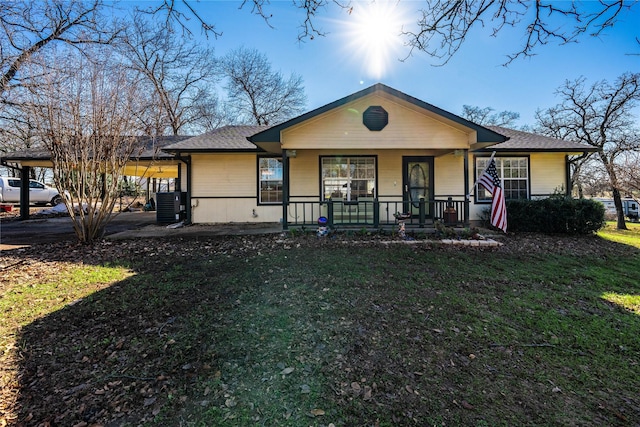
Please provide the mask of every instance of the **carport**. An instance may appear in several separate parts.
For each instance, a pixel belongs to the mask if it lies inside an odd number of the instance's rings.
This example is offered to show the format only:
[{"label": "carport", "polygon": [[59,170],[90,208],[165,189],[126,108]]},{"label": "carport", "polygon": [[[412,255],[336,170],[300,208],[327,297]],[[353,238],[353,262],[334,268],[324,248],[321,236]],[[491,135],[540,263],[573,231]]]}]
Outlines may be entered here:
[{"label": "carport", "polygon": [[[147,199],[149,198],[150,184],[158,179],[175,179],[175,188],[180,188],[181,172],[181,160],[168,153],[161,151],[163,147],[191,137],[188,136],[165,136],[153,138],[146,137],[140,138],[141,150],[131,157],[124,168],[123,175],[147,179]],[[43,149],[28,149],[9,153],[0,154],[0,165],[20,171],[21,186],[20,191],[20,220],[29,220],[29,208],[30,204],[29,189],[29,181],[32,168],[53,168],[50,152]],[[58,189],[59,192],[65,189]]]}]

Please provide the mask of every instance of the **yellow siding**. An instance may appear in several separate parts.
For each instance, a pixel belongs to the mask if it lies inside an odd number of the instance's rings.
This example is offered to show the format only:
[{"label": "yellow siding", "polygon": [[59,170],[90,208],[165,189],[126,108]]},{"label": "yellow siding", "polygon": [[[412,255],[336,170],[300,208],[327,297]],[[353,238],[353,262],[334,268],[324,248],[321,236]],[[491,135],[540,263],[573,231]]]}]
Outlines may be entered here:
[{"label": "yellow siding", "polygon": [[256,154],[211,154],[207,155],[192,155],[192,193],[194,197],[220,197],[224,196],[235,197],[256,197],[257,163]]},{"label": "yellow siding", "polygon": [[302,151],[297,151],[297,158],[290,158],[290,194],[297,202],[298,200],[294,197],[303,198],[313,197],[318,201],[319,187],[319,159],[320,151],[316,150]]},{"label": "yellow siding", "polygon": [[530,166],[531,194],[533,197],[552,194],[558,191],[566,191],[566,170],[565,153],[532,153],[530,157]]},{"label": "yellow siding", "polygon": [[[321,156],[377,156],[378,188],[375,193],[381,197],[402,197],[402,182],[403,178],[402,161],[402,156],[427,156],[435,154],[421,150],[362,150],[330,150],[302,150],[297,152],[297,157],[290,160],[290,195],[293,201],[310,200],[318,200],[320,196],[320,176],[319,165]],[[462,183],[462,174],[459,179]]]},{"label": "yellow siding", "polygon": [[282,205],[270,206],[258,206],[255,199],[211,199],[197,198],[192,200],[192,222],[209,224],[234,222],[241,223],[279,222],[282,217]]},{"label": "yellow siding", "polygon": [[[283,216],[281,205],[259,207],[257,199],[257,162],[255,154],[209,154],[193,156],[192,213],[194,223],[260,222],[279,222]],[[464,200],[463,163],[463,157],[426,150],[353,150],[298,150],[296,158],[290,159],[290,194],[292,202],[309,201],[317,202],[320,198],[320,156],[377,156],[377,195],[384,201],[401,200],[403,180],[402,156],[434,156],[434,195],[440,199],[451,195],[457,200]],[[565,153],[532,153],[530,157],[530,177],[531,195],[550,195],[565,185]],[[288,211],[289,222],[318,216],[318,212],[312,212],[309,204],[305,211]],[[470,220],[477,220],[490,205],[484,204],[475,205],[472,196],[470,208]],[[469,188],[474,184],[474,171],[473,154],[469,159]],[[387,212],[380,212],[381,220]]]},{"label": "yellow siding", "polygon": [[272,206],[258,205],[257,194],[257,156],[251,153],[241,154],[206,154],[192,156],[192,217],[194,223],[261,222],[278,222],[282,216],[282,209],[280,205]]},{"label": "yellow siding", "polygon": [[[530,197],[534,198],[539,197],[545,197],[559,191],[563,192],[566,187],[566,166],[565,157],[566,153],[532,153],[529,155],[530,161],[529,166]],[[483,212],[490,208],[490,204],[474,204],[473,195],[471,199],[470,216],[470,220],[479,220]],[[473,185],[475,179],[474,172],[473,158],[471,156],[470,161],[470,185]],[[526,152],[521,156],[526,157]]]},{"label": "yellow siding", "polygon": [[435,196],[439,199],[448,196],[458,196],[456,199],[463,200],[460,196],[464,196],[464,156],[454,156],[453,153],[435,158],[434,165]]},{"label": "yellow siding", "polygon": [[[469,147],[469,141],[476,136],[470,131],[456,128],[442,118],[436,119],[432,114],[376,94],[357,100],[318,116],[283,132],[282,139],[284,149],[360,149],[364,147],[375,149],[460,149]],[[382,106],[389,114],[389,124],[381,131],[370,131],[362,124],[362,113],[371,105]]]},{"label": "yellow siding", "polygon": [[382,199],[395,197],[400,201],[402,198],[402,187],[403,183],[402,162],[402,153],[398,151],[390,151],[388,152],[378,153],[378,190],[376,195]]}]

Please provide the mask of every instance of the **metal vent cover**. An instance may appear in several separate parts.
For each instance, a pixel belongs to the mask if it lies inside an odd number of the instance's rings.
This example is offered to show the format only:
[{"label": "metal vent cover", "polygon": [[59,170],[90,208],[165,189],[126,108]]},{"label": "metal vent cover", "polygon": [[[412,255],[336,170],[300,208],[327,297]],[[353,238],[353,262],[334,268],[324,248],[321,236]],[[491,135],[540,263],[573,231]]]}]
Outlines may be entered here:
[{"label": "metal vent cover", "polygon": [[388,123],[388,114],[386,110],[381,106],[370,106],[364,111],[363,116],[363,124],[371,131],[381,131]]}]

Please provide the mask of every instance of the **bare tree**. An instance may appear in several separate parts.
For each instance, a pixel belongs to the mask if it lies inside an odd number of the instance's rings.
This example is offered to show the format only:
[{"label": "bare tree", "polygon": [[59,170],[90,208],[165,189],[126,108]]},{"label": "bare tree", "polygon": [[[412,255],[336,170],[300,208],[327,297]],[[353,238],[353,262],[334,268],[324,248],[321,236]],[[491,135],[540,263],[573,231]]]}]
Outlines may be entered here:
[{"label": "bare tree", "polygon": [[144,15],[136,13],[124,39],[122,51],[128,62],[128,66],[144,76],[152,96],[150,134],[155,135],[164,135],[166,127],[172,135],[178,135],[185,128],[205,128],[207,123],[217,121],[211,116],[216,114],[217,100],[213,86],[217,78],[217,66],[212,50],[200,48],[195,42],[180,36],[162,23],[158,24]]},{"label": "bare tree", "polygon": [[272,71],[270,63],[264,54],[259,53],[256,49],[239,48],[226,55],[222,60],[222,69],[228,80],[227,85],[229,108],[234,111],[238,121],[246,124],[268,125],[277,123],[291,118],[303,111],[306,103],[302,78],[294,73],[286,81],[280,72]]},{"label": "bare tree", "polygon": [[185,0],[163,0],[149,7],[136,7],[136,11],[153,16],[165,16],[164,26],[173,31],[177,26],[181,29],[183,34],[189,36],[193,35],[189,27],[188,22],[191,17],[195,17],[201,28],[202,33],[207,37],[211,34],[216,38],[223,34],[217,31],[214,25],[204,19],[198,11],[193,1]]},{"label": "bare tree", "polygon": [[510,0],[461,0],[457,1],[437,0],[426,0],[415,30],[407,30],[403,32],[412,51],[423,51],[441,60],[440,66],[446,64],[462,45],[473,28],[491,25],[493,37],[506,27],[517,27],[521,25],[524,29],[524,44],[520,50],[508,55],[507,64],[518,58],[532,56],[537,47],[554,41],[563,44],[575,42],[585,34],[597,37],[615,24],[622,13],[629,11],[635,2],[625,4],[625,0],[590,2],[573,2]]},{"label": "bare tree", "polygon": [[461,116],[466,119],[478,124],[488,126],[498,126],[512,128],[515,126],[515,121],[520,118],[520,113],[509,111],[496,112],[492,107],[479,108],[481,107],[467,105],[463,105],[463,111]]},{"label": "bare tree", "polygon": [[[29,122],[29,114],[24,110],[28,92],[38,90],[44,83],[52,55],[47,54],[59,47],[66,46],[81,51],[93,45],[105,45],[111,43],[118,32],[116,24],[105,11],[103,0],[43,0],[39,1],[16,0],[14,1],[0,1],[0,151],[13,151],[41,147],[41,141],[34,137],[33,123]],[[32,168],[32,175],[43,172]]]},{"label": "bare tree", "polygon": [[189,128],[196,134],[200,134],[212,131],[220,127],[233,122],[234,120],[232,113],[229,111],[229,107],[223,102],[219,100],[218,96],[212,95],[209,103],[200,103],[194,106],[194,114],[199,115],[200,119]]},{"label": "bare tree", "polygon": [[[6,153],[32,149],[43,148],[38,138],[29,114],[26,115],[23,108],[8,107],[4,109],[9,111],[9,116],[0,116],[0,152]],[[30,170],[30,178],[44,181],[46,177],[46,168],[38,167],[32,167]],[[14,162],[2,165],[10,176],[19,176],[19,164]],[[3,175],[6,173],[1,171]]]},{"label": "bare tree", "polygon": [[[445,65],[462,45],[471,31],[477,27],[491,26],[492,36],[496,36],[506,27],[523,27],[522,48],[508,55],[506,65],[517,58],[535,55],[535,48],[553,42],[564,44],[576,42],[584,35],[599,37],[614,26],[622,14],[632,14],[631,10],[638,2],[621,0],[599,0],[595,2],[588,2],[541,0],[423,0],[414,25],[409,26],[402,33],[411,52],[424,52],[440,60],[439,65]],[[319,16],[333,6],[350,14],[353,10],[352,0],[291,0],[292,5],[300,11],[298,41],[303,41],[327,34],[318,25]],[[184,31],[189,32],[185,24],[187,16],[194,16],[205,34],[212,34],[217,37],[223,35],[197,13],[198,3],[190,0],[162,0],[159,6],[147,9],[152,13],[165,12],[167,17],[167,22],[182,25]],[[269,9],[271,0],[243,0],[239,8],[250,8],[251,13],[262,17],[268,26],[273,15]],[[411,5],[420,5],[418,1]]]},{"label": "bare tree", "polygon": [[102,15],[103,0],[84,1],[80,0],[43,0],[35,2],[26,0],[0,1],[0,64],[2,74],[0,78],[0,91],[4,103],[4,94],[12,84],[23,86],[32,82],[30,78],[20,78],[19,70],[33,58],[35,54],[54,42],[64,43],[79,48],[84,45],[96,43],[105,44],[111,42],[117,31]]},{"label": "bare tree", "polygon": [[637,200],[640,198],[640,152],[636,151],[631,151],[623,154],[620,159],[617,165],[618,171],[617,171],[622,190],[624,194]]},{"label": "bare tree", "polygon": [[588,144],[599,149],[595,155],[599,160],[605,171],[617,211],[617,228],[626,229],[621,200],[622,185],[618,173],[618,161],[624,154],[640,149],[640,133],[635,126],[636,119],[633,115],[633,110],[640,100],[640,73],[625,73],[614,82],[600,81],[588,87],[584,78],[566,82],[556,93],[562,97],[562,103],[545,111],[538,111],[536,115],[540,128],[550,135]]},{"label": "bare tree", "polygon": [[69,191],[70,195],[64,201],[71,216],[76,234],[81,242],[91,242],[101,237],[105,226],[111,218],[124,166],[138,146],[138,136],[139,123],[136,118],[141,108],[138,82],[132,80],[131,73],[111,61],[107,51],[90,55],[94,60],[78,53],[61,56],[58,59],[70,65],[47,75],[46,84],[33,92],[31,112],[39,136],[50,153],[53,166],[54,181],[57,187]]}]

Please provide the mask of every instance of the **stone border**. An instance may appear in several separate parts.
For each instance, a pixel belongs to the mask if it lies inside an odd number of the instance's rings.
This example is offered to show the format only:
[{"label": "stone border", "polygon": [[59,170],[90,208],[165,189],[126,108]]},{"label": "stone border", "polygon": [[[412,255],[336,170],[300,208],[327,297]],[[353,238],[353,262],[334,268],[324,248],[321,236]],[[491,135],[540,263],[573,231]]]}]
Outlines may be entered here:
[{"label": "stone border", "polygon": [[461,240],[445,239],[440,241],[442,244],[455,245],[470,246],[477,247],[481,246],[496,247],[501,246],[504,244],[491,239],[479,240]]},{"label": "stone border", "polygon": [[[498,247],[503,246],[503,243],[490,239],[480,240],[457,240],[452,239],[434,240],[423,240],[414,239],[410,240],[390,240],[380,241],[374,240],[370,241],[364,240],[342,241],[340,243],[349,244],[365,244],[373,242],[384,245],[399,244],[415,245],[418,244],[439,244],[470,247]],[[279,240],[275,243],[284,243],[286,240]]]}]

